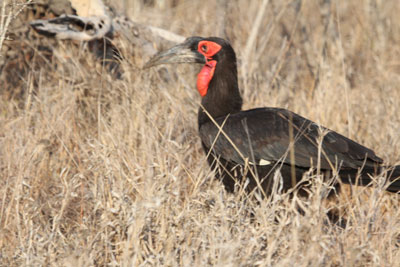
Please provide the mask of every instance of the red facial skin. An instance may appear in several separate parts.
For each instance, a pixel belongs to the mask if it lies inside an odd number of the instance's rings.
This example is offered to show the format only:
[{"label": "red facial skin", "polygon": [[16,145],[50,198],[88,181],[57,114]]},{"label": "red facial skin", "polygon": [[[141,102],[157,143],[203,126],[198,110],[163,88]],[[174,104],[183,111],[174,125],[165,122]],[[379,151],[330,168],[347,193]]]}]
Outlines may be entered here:
[{"label": "red facial skin", "polygon": [[208,87],[210,82],[213,77],[217,62],[218,61],[212,60],[213,56],[220,51],[222,47],[218,44],[214,42],[208,41],[201,41],[198,45],[198,51],[206,57],[206,63],[198,75],[197,83],[197,87],[200,94],[203,98],[207,93]]},{"label": "red facial skin", "polygon": [[197,88],[201,96],[204,97],[207,93],[208,87],[211,80],[213,76],[217,62],[218,61],[213,60],[212,61],[208,61],[203,67],[199,73],[197,77]]}]

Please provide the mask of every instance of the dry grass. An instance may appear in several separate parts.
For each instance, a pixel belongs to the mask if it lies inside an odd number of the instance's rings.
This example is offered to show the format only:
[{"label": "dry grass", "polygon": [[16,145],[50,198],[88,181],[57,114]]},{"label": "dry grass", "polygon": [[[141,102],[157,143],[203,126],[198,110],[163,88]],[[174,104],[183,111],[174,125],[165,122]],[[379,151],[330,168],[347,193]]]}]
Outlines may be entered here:
[{"label": "dry grass", "polygon": [[[400,258],[400,221],[399,196],[376,189],[354,188],[327,205],[321,196],[325,186],[317,181],[309,199],[290,199],[285,195],[276,195],[259,203],[240,195],[227,194],[208,168],[197,135],[197,111],[200,98],[194,88],[197,67],[181,65],[143,71],[139,68],[147,58],[140,58],[140,48],[133,48],[123,39],[118,45],[127,59],[123,64],[124,78],[116,81],[88,54],[85,46],[64,41],[55,51],[51,62],[26,77],[24,97],[18,100],[0,100],[0,261],[6,266],[180,265],[187,266],[223,265],[246,266],[397,266]],[[262,1],[237,1],[217,6],[218,1],[171,1],[162,5],[133,7],[138,20],[168,29],[186,36],[224,35],[230,39],[239,59],[240,81],[246,108],[261,106],[276,106],[285,107],[342,133],[373,149],[388,162],[393,163],[400,159],[400,46],[399,1],[302,1],[269,1],[258,28],[253,24]],[[344,229],[326,222],[326,210],[332,206],[339,208],[350,224]],[[251,30],[259,31],[254,43],[247,44]],[[296,205],[304,206],[305,214],[299,215]]]}]

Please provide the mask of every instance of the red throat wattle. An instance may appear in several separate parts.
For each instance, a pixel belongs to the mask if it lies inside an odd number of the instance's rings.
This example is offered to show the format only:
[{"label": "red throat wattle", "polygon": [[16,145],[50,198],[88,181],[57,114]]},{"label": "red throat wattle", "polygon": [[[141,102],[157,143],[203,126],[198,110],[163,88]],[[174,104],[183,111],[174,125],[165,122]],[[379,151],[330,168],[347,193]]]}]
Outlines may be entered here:
[{"label": "red throat wattle", "polygon": [[217,61],[213,60],[211,60],[206,63],[201,70],[198,75],[197,82],[197,87],[200,94],[203,98],[207,93],[208,87],[210,82],[213,77]]}]

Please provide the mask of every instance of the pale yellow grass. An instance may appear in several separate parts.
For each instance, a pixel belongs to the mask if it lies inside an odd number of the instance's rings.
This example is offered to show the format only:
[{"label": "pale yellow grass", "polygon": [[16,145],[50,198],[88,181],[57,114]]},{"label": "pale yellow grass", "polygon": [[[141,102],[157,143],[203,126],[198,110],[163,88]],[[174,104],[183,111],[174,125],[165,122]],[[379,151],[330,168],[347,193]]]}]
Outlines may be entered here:
[{"label": "pale yellow grass", "polygon": [[[43,66],[35,86],[31,76],[26,77],[26,93],[22,102],[0,100],[0,260],[2,266],[148,266],[207,266],[398,266],[400,258],[400,196],[377,189],[354,188],[326,204],[321,197],[326,188],[317,178],[309,200],[277,194],[258,203],[242,194],[228,195],[209,169],[197,135],[197,111],[200,99],[194,85],[198,67],[185,65],[163,67],[144,71],[139,68],[147,58],[141,58],[139,49],[122,40],[117,45],[125,56],[123,80],[115,80],[88,54],[85,45],[79,46],[66,41],[56,50],[51,66]],[[137,20],[167,29],[186,36],[197,35],[203,36],[222,35],[230,39],[238,55],[240,82],[246,108],[262,106],[277,106],[287,108],[354,139],[373,149],[388,162],[393,164],[400,161],[400,45],[399,1],[334,1],[323,4],[318,1],[294,1],[269,1],[254,43],[243,57],[249,34],[258,28],[253,25],[262,1],[243,1],[228,2],[224,19],[217,18],[224,14],[222,1],[164,1],[165,5],[132,7]],[[348,227],[341,228],[326,221],[326,211],[334,205],[348,221]],[[297,205],[303,206],[305,214],[299,214]]]}]

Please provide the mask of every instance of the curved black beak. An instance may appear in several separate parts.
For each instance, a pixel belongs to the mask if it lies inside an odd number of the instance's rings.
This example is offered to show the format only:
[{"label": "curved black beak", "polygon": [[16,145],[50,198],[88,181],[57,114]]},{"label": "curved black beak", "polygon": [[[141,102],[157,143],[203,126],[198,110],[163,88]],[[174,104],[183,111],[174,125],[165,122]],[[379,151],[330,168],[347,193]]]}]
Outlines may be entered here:
[{"label": "curved black beak", "polygon": [[183,63],[201,63],[205,64],[206,62],[205,57],[195,49],[193,49],[193,43],[191,39],[188,39],[183,43],[175,46],[165,51],[163,51],[157,54],[146,63],[143,68],[149,68],[158,65],[162,64]]}]

